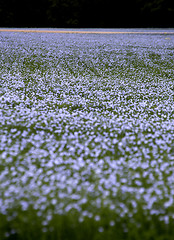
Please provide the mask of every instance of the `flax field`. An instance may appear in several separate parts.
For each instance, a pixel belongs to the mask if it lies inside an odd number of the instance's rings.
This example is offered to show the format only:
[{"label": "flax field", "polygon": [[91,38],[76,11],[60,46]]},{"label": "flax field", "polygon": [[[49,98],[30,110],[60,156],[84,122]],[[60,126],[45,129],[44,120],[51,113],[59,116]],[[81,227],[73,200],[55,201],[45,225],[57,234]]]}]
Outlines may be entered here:
[{"label": "flax field", "polygon": [[0,32],[0,239],[27,240],[81,240],[129,240],[173,240],[174,232],[174,35],[166,34],[91,34]]}]

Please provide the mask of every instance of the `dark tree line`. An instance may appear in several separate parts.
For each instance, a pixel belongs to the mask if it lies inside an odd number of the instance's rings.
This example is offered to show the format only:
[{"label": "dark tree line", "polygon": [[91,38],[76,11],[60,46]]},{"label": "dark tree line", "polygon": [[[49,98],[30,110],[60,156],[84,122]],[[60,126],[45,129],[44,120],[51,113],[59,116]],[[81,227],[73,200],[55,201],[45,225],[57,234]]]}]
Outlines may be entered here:
[{"label": "dark tree line", "polygon": [[44,0],[0,0],[0,27],[112,27],[174,27],[174,0],[114,0]]}]

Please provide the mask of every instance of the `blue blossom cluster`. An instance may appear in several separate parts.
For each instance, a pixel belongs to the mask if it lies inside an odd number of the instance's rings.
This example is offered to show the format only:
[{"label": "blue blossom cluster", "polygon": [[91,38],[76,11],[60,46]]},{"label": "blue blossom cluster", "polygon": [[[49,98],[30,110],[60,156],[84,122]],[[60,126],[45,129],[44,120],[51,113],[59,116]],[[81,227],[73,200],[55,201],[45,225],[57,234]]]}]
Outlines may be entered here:
[{"label": "blue blossom cluster", "polygon": [[[0,183],[0,213],[7,215],[9,211],[19,205],[25,212],[31,205],[37,212],[38,216],[45,216],[43,223],[44,228],[51,220],[53,214],[63,214],[73,211],[78,211],[80,223],[87,217],[100,221],[100,207],[107,207],[114,212],[121,218],[126,216],[132,220],[140,205],[149,218],[156,214],[162,222],[168,223],[170,219],[174,219],[174,88],[173,80],[174,72],[174,35],[167,38],[163,35],[121,35],[25,33],[0,33]],[[9,220],[16,217],[17,211],[8,216]],[[111,219],[110,226],[114,226],[116,219]],[[104,231],[100,226],[99,231]]]}]

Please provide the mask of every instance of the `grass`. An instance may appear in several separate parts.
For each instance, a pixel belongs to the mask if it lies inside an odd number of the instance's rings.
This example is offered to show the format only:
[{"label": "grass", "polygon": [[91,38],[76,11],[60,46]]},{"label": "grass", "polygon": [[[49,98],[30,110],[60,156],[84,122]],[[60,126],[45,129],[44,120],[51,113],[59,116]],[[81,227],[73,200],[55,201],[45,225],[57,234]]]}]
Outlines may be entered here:
[{"label": "grass", "polygon": [[[5,234],[7,239],[24,239],[24,236],[27,240],[30,239],[83,239],[81,238],[90,239],[137,239],[137,240],[141,238],[146,239],[173,239],[173,223],[166,225],[160,222],[155,215],[151,220],[147,220],[147,218],[141,210],[135,217],[137,224],[134,223],[131,219],[125,218],[120,219],[120,217],[113,214],[113,211],[106,209],[100,209],[100,220],[97,219],[97,221],[91,218],[86,218],[81,222],[78,221],[79,214],[70,212],[70,213],[66,215],[57,215],[53,216],[52,220],[45,227],[41,221],[41,217],[37,215],[33,209],[29,209],[31,210],[26,212],[21,211],[21,214],[15,220],[8,222],[3,219],[4,224],[1,226],[9,232]],[[111,217],[115,217],[115,221],[110,221]],[[143,223],[143,227],[138,223]]]},{"label": "grass", "polygon": [[162,35],[122,35],[70,34],[26,33],[0,32],[0,41],[0,148],[0,239],[54,239],[58,240],[73,239],[92,239],[96,240],[109,239],[119,240],[124,239],[155,239],[168,240],[173,239],[174,231],[174,124],[174,107],[173,80],[174,70],[173,45],[174,37],[167,38]]}]

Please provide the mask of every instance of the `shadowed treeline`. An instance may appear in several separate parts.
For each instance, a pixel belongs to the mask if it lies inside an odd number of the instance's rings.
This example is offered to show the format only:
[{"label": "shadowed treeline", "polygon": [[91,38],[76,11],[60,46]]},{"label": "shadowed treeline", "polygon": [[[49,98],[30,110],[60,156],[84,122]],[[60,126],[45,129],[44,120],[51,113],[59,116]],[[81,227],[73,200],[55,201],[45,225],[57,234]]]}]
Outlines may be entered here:
[{"label": "shadowed treeline", "polygon": [[128,1],[122,0],[118,1],[108,0],[24,0],[0,0],[0,27],[174,27],[174,23],[173,19],[174,13],[174,1],[170,0],[134,0]]}]

